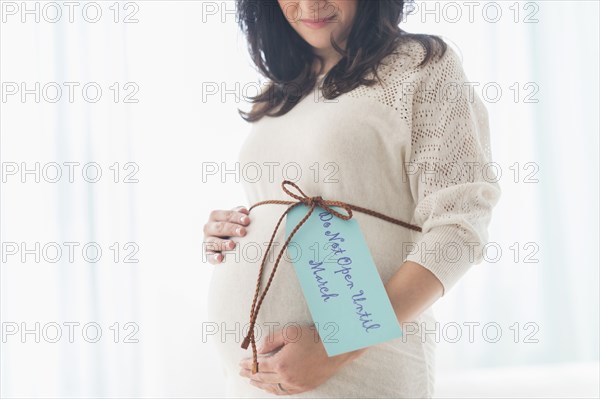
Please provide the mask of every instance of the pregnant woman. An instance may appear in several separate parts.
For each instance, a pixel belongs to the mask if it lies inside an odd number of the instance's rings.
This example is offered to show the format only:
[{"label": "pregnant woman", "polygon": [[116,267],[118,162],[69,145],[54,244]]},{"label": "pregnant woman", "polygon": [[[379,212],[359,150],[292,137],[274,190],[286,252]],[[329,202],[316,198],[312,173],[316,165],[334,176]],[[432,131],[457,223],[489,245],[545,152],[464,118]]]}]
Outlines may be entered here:
[{"label": "pregnant woman", "polygon": [[[439,37],[409,34],[399,28],[406,2],[399,0],[276,1],[238,0],[238,16],[253,62],[269,83],[253,100],[253,108],[241,114],[252,126],[239,155],[240,166],[252,165],[259,170],[243,180],[249,206],[213,211],[204,227],[206,251],[210,262],[215,265],[209,293],[209,321],[218,324],[220,333],[213,336],[227,382],[227,397],[270,397],[277,395],[326,398],[373,397],[405,398],[432,397],[434,389],[436,322],[430,305],[446,294],[472,266],[481,262],[492,210],[502,193],[496,179],[480,170],[491,161],[487,112],[480,98],[470,91],[458,54]],[[282,190],[281,180],[291,180],[309,196],[355,204],[421,228],[413,230],[358,211],[354,213],[402,330],[402,337],[328,358],[321,338],[312,329],[313,321],[290,257],[282,256],[272,281],[268,280],[285,239],[285,218],[273,239],[273,244],[259,279],[261,293],[270,285],[256,318],[254,340],[257,350],[258,370],[252,351],[241,347],[248,331],[262,259],[277,222],[287,206],[279,203],[250,207],[263,200],[295,200]]]}]

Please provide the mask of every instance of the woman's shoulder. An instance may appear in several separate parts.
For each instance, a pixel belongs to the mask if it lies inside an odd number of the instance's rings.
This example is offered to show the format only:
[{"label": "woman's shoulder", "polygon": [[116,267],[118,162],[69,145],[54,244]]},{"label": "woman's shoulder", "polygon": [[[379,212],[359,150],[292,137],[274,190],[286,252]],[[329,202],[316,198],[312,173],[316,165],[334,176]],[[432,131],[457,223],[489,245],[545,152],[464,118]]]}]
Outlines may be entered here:
[{"label": "woman's shoulder", "polygon": [[458,54],[454,48],[441,39],[438,40],[431,37],[422,39],[429,41],[431,55],[425,63],[424,61],[427,56],[427,50],[422,40],[412,37],[408,37],[398,41],[392,52],[383,59],[381,64],[377,71],[378,75],[392,85],[409,81],[420,81],[438,77],[451,76],[457,76],[462,74],[462,62]]},{"label": "woman's shoulder", "polygon": [[[372,85],[362,85],[347,94],[352,97],[367,97],[373,99],[382,104],[397,110],[405,109],[411,102],[406,100],[422,87],[424,82],[434,79],[442,78],[448,75],[448,71],[459,70],[460,62],[458,55],[450,46],[442,46],[439,42],[431,38],[431,57],[427,62],[423,62],[427,54],[427,50],[420,40],[410,37],[404,37],[395,44],[391,52],[382,58],[376,69],[377,79],[371,71],[367,77],[377,81]],[[444,47],[446,51],[442,51]]]}]

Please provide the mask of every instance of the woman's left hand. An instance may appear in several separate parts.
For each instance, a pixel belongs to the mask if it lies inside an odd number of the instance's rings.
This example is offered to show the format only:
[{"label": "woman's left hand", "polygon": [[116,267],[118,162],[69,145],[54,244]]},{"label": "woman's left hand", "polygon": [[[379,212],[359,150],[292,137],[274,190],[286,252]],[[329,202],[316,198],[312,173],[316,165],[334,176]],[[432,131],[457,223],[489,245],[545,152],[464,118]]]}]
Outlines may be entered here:
[{"label": "woman's left hand", "polygon": [[[278,330],[266,337],[258,349],[259,371],[255,374],[251,374],[252,364],[252,358],[244,358],[239,364],[241,368],[240,375],[249,378],[252,385],[276,395],[285,395],[296,394],[311,390],[322,384],[337,372],[343,365],[357,357],[366,349],[359,350],[330,357],[329,358],[314,326],[296,326],[292,331]],[[276,353],[266,356],[260,356],[278,349]]]}]

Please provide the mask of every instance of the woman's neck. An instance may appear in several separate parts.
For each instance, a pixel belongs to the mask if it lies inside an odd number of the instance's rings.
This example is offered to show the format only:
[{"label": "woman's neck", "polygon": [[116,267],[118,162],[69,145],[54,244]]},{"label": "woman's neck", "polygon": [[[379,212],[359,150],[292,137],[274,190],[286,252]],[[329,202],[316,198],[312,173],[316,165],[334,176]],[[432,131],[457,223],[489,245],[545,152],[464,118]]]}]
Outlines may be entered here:
[{"label": "woman's neck", "polygon": [[326,74],[332,68],[337,64],[342,57],[342,55],[338,53],[333,47],[326,49],[314,49],[315,54],[323,58],[325,62],[321,70],[318,69],[320,65],[318,61],[315,62],[314,71],[319,75]]}]

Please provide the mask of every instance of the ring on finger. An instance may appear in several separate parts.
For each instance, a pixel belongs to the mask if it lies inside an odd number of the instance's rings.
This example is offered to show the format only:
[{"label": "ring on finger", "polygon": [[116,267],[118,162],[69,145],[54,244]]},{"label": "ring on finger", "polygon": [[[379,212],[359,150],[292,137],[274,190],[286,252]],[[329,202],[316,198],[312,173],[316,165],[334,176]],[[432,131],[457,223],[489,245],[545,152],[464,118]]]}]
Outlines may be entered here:
[{"label": "ring on finger", "polygon": [[280,391],[284,392],[288,392],[287,391],[281,384],[282,383],[277,383],[277,387],[278,387]]}]

